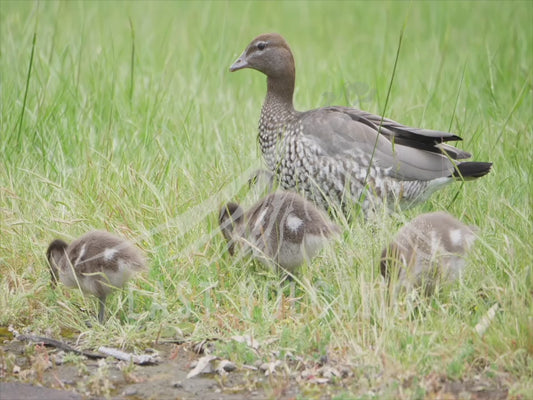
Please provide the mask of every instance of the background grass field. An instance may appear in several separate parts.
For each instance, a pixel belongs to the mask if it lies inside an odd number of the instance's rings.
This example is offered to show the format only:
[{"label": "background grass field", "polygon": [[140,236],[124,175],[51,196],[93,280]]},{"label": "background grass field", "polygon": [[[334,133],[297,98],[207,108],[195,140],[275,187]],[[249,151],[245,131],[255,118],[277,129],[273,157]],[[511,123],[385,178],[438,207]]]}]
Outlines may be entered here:
[{"label": "background grass field", "polygon": [[[506,382],[514,396],[533,390],[533,297],[531,197],[533,102],[533,6],[531,2],[139,2],[0,2],[1,125],[0,132],[0,325],[58,336],[67,332],[81,334],[83,346],[111,345],[142,349],[157,337],[185,337],[189,340],[251,334],[259,340],[277,339],[267,348],[318,359],[326,353],[350,363],[359,374],[369,374],[367,385],[349,389],[360,394],[381,385],[376,392],[423,396],[426,389],[415,384],[406,392],[399,383],[384,389],[377,376],[397,382],[434,373],[458,380],[477,375]],[[399,216],[378,218],[370,223],[345,224],[343,239],[301,271],[293,307],[277,288],[278,278],[256,266],[229,257],[217,228],[216,209],[229,198],[250,204],[255,197],[244,186],[251,172],[262,165],[256,129],[265,89],[265,78],[253,70],[230,74],[227,69],[254,36],[273,30],[285,35],[294,52],[297,66],[295,106],[302,110],[331,104],[352,105],[414,126],[453,131],[464,139],[458,146],[472,152],[476,161],[494,161],[493,172],[476,182],[452,185],[433,196],[429,202]],[[469,259],[465,278],[421,306],[422,312],[413,315],[405,304],[387,308],[378,263],[381,248],[404,221],[429,210],[445,210],[481,229],[481,239]],[[111,317],[105,326],[86,327],[85,320],[97,310],[96,300],[65,289],[51,290],[44,252],[55,236],[70,240],[93,228],[108,229],[138,242],[150,257],[150,271],[108,301]],[[474,327],[496,302],[501,308],[482,338],[475,333]],[[251,362],[257,355],[227,347],[218,351],[230,353],[236,362]],[[385,104],[401,30],[404,34],[389,102]]]}]

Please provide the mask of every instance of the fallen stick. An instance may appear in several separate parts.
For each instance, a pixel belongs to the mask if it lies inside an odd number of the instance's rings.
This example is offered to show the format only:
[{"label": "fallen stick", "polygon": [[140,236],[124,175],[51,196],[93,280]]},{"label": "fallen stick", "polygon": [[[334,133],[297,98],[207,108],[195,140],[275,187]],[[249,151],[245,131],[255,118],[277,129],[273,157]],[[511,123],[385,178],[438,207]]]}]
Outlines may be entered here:
[{"label": "fallen stick", "polygon": [[72,352],[76,354],[82,355],[92,359],[98,359],[105,358],[105,356],[87,351],[79,350],[61,341],[54,339],[46,337],[38,336],[24,334],[20,334],[16,336],[17,340],[21,341],[25,341],[44,344],[45,346],[49,346],[57,348],[68,352]]},{"label": "fallen stick", "polygon": [[46,337],[23,334],[16,335],[16,340],[38,343],[42,343],[43,345],[57,348],[67,352],[71,352],[76,354],[85,356],[91,359],[101,359],[110,356],[120,360],[127,361],[127,362],[131,361],[135,364],[140,365],[152,365],[156,364],[160,361],[156,355],[137,355],[129,353],[116,349],[102,346],[98,350],[101,354],[91,352],[77,349],[64,342],[54,339]]},{"label": "fallen stick", "polygon": [[101,353],[115,358],[120,360],[130,362],[131,360],[134,364],[141,365],[153,365],[158,363],[159,359],[157,355],[151,355],[147,354],[141,355],[137,355],[130,353],[125,352],[118,349],[101,346],[98,350]]}]

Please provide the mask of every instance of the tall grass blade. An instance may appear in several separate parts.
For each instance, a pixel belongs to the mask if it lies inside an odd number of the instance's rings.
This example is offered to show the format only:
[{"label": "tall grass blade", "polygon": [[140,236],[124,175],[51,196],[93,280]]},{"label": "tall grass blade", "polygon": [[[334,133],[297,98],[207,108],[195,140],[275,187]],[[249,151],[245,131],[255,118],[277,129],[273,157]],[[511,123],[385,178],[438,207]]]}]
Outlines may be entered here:
[{"label": "tall grass blade", "polygon": [[133,24],[131,17],[130,16],[129,20],[131,35],[131,49],[130,72],[130,84],[129,97],[130,105],[131,105],[133,97],[134,87],[134,77],[135,55],[135,32]]},{"label": "tall grass blade", "polygon": [[531,84],[528,79],[526,79],[515,102],[512,107],[503,124],[500,132],[495,143],[499,143],[504,131],[510,120],[515,111],[521,103],[524,97],[527,88],[531,88]]},{"label": "tall grass blade", "polygon": [[448,128],[448,132],[451,132],[452,128],[453,121],[455,117],[459,100],[460,95],[463,85],[466,67],[466,61],[465,63],[462,70],[461,78],[459,84],[458,91],[457,89],[457,94],[452,112],[452,117],[451,115],[450,123]]},{"label": "tall grass blade", "polygon": [[[372,151],[368,167],[366,171],[365,178],[363,184],[363,188],[365,188],[367,184],[367,180],[372,166],[375,153],[381,132],[383,122],[385,117],[384,117],[390,98],[392,87],[396,73],[399,56],[402,43],[405,26],[405,22],[400,32],[396,54],[395,59],[386,97],[385,102],[383,109],[381,113],[381,118],[380,123],[378,128],[378,132]],[[358,202],[360,203],[365,192],[366,191],[362,190],[359,196]],[[394,139],[393,141],[393,152],[394,150]]]},{"label": "tall grass blade", "polygon": [[23,122],[25,112],[30,81],[33,63],[34,53],[35,49],[37,32],[35,31],[33,35],[32,41],[32,45],[29,64],[28,69],[28,73],[27,73],[25,90],[21,112],[20,116],[17,137],[17,145],[20,145],[20,140]]}]

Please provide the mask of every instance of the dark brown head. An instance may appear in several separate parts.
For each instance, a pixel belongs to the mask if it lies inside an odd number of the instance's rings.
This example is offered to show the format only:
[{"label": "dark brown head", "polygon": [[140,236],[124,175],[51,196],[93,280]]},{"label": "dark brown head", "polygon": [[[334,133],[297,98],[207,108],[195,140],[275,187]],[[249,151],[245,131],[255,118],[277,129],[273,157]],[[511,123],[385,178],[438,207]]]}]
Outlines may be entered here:
[{"label": "dark brown head", "polygon": [[66,249],[68,244],[62,240],[56,239],[50,244],[47,250],[46,255],[49,265],[51,276],[51,283],[52,287],[56,287],[59,276],[58,271],[58,264],[60,260],[65,254]]},{"label": "dark brown head", "polygon": [[234,63],[230,68],[231,72],[246,68],[251,68],[259,71],[272,78],[281,78],[287,76],[291,76],[294,80],[295,68],[294,59],[290,47],[282,36],[276,33],[263,34],[255,38],[248,46],[242,54]]},{"label": "dark brown head", "polygon": [[236,203],[230,202],[221,208],[219,214],[219,222],[222,233],[228,243],[228,250],[232,256],[234,253],[234,248],[233,233],[236,224],[239,224],[243,221],[244,215],[243,209]]}]

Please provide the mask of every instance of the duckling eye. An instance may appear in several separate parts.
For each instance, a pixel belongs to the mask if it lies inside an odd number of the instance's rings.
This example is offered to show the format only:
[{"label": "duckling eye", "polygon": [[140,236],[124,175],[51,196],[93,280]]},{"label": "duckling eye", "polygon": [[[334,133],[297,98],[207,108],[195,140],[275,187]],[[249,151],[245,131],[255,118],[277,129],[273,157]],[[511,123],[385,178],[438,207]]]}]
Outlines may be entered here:
[{"label": "duckling eye", "polygon": [[266,42],[260,42],[257,44],[257,48],[262,51],[263,50],[266,48],[267,44]]}]

